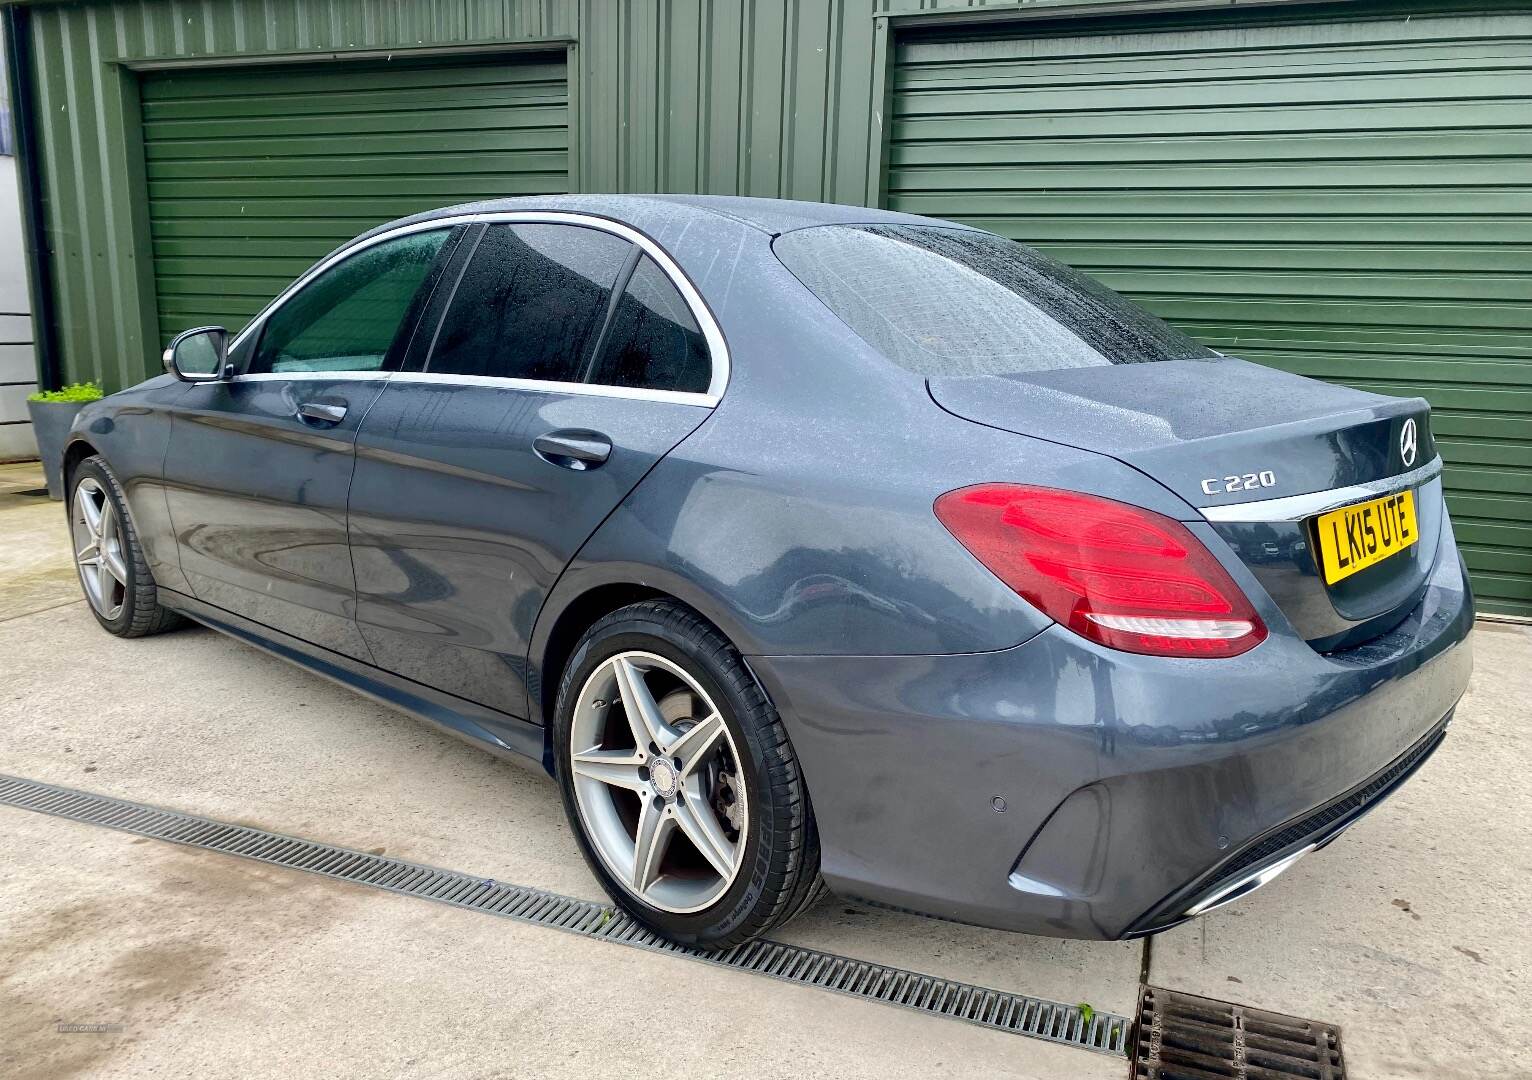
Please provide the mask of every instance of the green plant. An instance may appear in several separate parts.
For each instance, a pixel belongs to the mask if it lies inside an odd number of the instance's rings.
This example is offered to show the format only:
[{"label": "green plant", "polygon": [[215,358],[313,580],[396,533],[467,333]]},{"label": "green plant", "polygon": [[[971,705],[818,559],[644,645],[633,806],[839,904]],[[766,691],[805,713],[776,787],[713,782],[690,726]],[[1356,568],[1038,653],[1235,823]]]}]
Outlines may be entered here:
[{"label": "green plant", "polygon": [[39,391],[29,395],[28,400],[42,402],[72,402],[83,403],[97,400],[103,397],[102,387],[95,380],[69,384],[57,390]]},{"label": "green plant", "polygon": [[1088,1003],[1081,1002],[1077,1007],[1085,1027],[1088,1028],[1092,1022],[1095,1012],[1093,1007]]}]

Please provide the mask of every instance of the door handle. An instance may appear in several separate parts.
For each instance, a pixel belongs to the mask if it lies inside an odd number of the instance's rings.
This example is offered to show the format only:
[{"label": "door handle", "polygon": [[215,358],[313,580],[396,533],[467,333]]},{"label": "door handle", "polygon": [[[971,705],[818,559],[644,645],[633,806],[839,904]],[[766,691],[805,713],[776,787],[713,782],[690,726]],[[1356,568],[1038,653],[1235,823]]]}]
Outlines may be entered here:
[{"label": "door handle", "polygon": [[305,419],[328,423],[339,423],[344,419],[347,413],[347,406],[317,402],[304,402],[299,405],[298,412]]},{"label": "door handle", "polygon": [[562,429],[546,433],[534,438],[533,447],[538,456],[552,464],[576,471],[582,471],[600,466],[608,459],[612,449],[612,442],[605,435],[595,431]]}]

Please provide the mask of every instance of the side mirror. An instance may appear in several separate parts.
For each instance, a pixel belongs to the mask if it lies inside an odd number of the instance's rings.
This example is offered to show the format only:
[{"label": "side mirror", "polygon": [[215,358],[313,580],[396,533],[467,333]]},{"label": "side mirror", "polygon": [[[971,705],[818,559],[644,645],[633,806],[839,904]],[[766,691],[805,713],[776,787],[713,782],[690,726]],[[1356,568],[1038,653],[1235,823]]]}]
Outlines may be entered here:
[{"label": "side mirror", "polygon": [[234,373],[227,359],[228,334],[224,327],[202,327],[185,331],[177,335],[163,353],[163,363],[166,371],[187,382],[209,382],[229,378]]}]

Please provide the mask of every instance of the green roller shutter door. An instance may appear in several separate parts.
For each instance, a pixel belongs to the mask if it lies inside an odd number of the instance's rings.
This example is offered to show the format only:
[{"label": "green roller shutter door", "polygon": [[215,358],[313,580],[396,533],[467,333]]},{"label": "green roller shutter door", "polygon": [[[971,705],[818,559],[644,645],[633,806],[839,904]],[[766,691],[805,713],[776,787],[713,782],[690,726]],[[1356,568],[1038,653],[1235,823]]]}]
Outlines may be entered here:
[{"label": "green roller shutter door", "polygon": [[159,324],[164,339],[193,325],[214,324],[237,328],[308,266],[344,241],[386,220],[418,211],[481,198],[569,191],[568,93],[562,54],[554,58],[498,58],[466,64],[344,63],[287,68],[223,68],[145,75],[141,87],[144,142]]},{"label": "green roller shutter door", "polygon": [[1216,348],[1293,371],[1385,393],[1426,396],[1446,461],[1449,502],[1483,610],[1532,615],[1532,14],[1427,17],[1328,22],[1096,23],[1090,33],[1058,24],[986,39],[908,39],[897,48],[887,180],[889,207],[966,221],[1026,241],[1102,278]]}]

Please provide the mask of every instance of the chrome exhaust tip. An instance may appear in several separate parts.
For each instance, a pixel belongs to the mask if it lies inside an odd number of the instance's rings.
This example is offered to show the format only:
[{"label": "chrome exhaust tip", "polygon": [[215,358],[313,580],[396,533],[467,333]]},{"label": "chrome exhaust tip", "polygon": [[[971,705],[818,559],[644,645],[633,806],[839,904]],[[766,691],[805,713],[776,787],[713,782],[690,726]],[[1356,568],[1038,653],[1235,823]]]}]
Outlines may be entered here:
[{"label": "chrome exhaust tip", "polygon": [[1204,914],[1226,905],[1252,892],[1273,880],[1292,866],[1302,857],[1315,849],[1316,845],[1311,843],[1277,860],[1217,888],[1200,899],[1184,912],[1184,917],[1189,918]]}]

